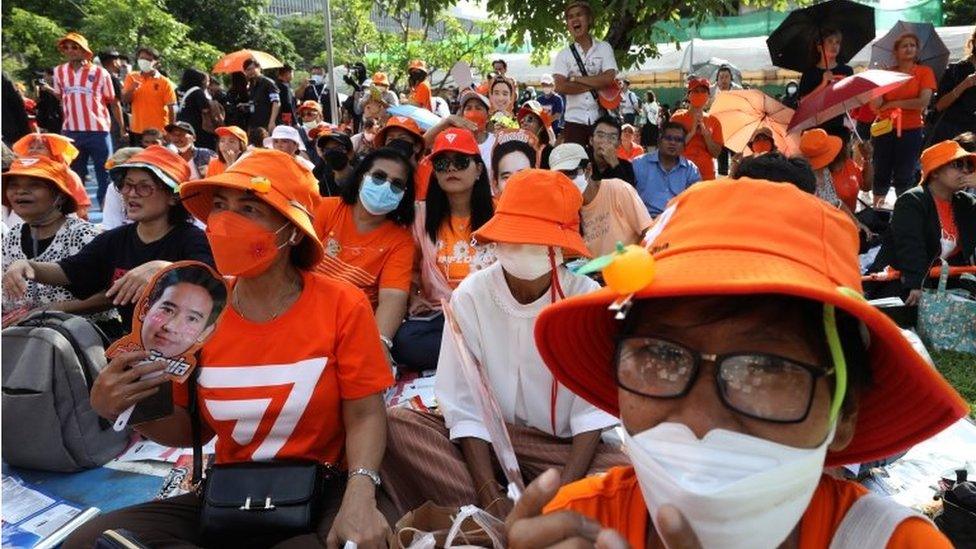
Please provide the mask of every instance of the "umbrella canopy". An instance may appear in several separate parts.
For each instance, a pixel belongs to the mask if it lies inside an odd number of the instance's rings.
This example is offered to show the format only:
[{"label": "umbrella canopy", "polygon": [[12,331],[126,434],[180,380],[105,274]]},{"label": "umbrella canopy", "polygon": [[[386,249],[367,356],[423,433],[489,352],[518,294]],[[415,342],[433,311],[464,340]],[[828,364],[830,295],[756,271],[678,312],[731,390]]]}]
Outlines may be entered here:
[{"label": "umbrella canopy", "polygon": [[919,47],[917,55],[918,63],[928,66],[934,72],[936,81],[939,81],[947,66],[950,52],[936,32],[934,26],[930,23],[898,21],[885,35],[874,43],[871,49],[870,68],[882,69],[893,68],[897,63],[894,53],[894,45],[898,38],[906,34],[913,34],[919,38]]},{"label": "umbrella canopy", "polygon": [[692,74],[698,77],[705,78],[712,82],[717,82],[717,71],[723,66],[728,66],[732,73],[732,77],[734,82],[741,84],[742,80],[741,70],[732,63],[724,59],[716,57],[711,57],[706,62],[692,64]]},{"label": "umbrella canopy", "polygon": [[388,113],[395,116],[404,116],[413,119],[422,130],[426,131],[441,121],[441,117],[427,109],[411,105],[400,104],[402,105],[392,106],[387,109]]},{"label": "umbrella canopy", "polygon": [[811,57],[811,47],[822,38],[824,29],[830,28],[839,30],[842,35],[841,49],[836,61],[842,64],[846,63],[875,37],[874,8],[848,0],[831,0],[793,11],[767,39],[767,45],[773,65],[787,69],[802,72],[817,64]]},{"label": "umbrella canopy", "polygon": [[284,66],[282,62],[270,54],[257,50],[251,50],[243,49],[227,54],[217,61],[212,70],[213,73],[230,73],[243,71],[243,63],[249,59],[255,59],[262,69],[273,68],[278,68]]},{"label": "umbrella canopy", "polygon": [[771,129],[776,148],[789,157],[798,151],[798,140],[796,135],[789,135],[786,129],[795,112],[759,90],[752,89],[748,90],[734,90],[718,93],[708,114],[720,121],[726,147],[737,153],[741,153],[756,130],[762,126]]},{"label": "umbrella canopy", "polygon": [[883,70],[871,69],[842,79],[829,85],[823,89],[804,98],[793,116],[788,128],[790,132],[797,132],[813,127],[862,105],[904,84],[912,76],[902,73]]}]

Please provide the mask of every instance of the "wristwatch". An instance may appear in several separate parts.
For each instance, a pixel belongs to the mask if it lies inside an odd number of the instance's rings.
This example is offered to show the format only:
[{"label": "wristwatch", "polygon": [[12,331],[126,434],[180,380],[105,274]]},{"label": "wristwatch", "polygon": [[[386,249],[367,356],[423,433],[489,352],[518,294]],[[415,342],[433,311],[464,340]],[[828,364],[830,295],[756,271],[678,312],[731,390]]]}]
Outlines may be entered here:
[{"label": "wristwatch", "polygon": [[379,487],[381,484],[381,480],[377,472],[369,469],[363,468],[358,468],[348,472],[348,476],[347,478],[351,480],[354,476],[361,475],[369,478],[376,487]]}]

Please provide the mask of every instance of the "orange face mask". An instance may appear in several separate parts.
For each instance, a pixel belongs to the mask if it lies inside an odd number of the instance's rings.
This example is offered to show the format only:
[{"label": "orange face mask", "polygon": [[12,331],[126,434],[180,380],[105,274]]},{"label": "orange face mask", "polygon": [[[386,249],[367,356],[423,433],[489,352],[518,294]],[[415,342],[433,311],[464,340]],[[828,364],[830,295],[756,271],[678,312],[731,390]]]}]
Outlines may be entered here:
[{"label": "orange face mask", "polygon": [[688,97],[690,105],[696,108],[703,107],[707,102],[710,95],[706,92],[691,92]]},{"label": "orange face mask", "polygon": [[479,131],[484,131],[487,126],[488,117],[486,113],[480,110],[471,110],[464,113],[463,117],[468,120],[476,124]]},{"label": "orange face mask", "polygon": [[249,278],[258,276],[267,270],[278,255],[278,250],[286,246],[287,242],[279,246],[276,245],[276,235],[290,224],[286,223],[273,232],[236,213],[224,211],[211,214],[208,220],[206,234],[212,250],[217,269],[221,274]]},{"label": "orange face mask", "polygon": [[768,140],[762,139],[757,139],[750,144],[750,148],[754,153],[758,154],[770,152],[772,149],[772,144]]}]

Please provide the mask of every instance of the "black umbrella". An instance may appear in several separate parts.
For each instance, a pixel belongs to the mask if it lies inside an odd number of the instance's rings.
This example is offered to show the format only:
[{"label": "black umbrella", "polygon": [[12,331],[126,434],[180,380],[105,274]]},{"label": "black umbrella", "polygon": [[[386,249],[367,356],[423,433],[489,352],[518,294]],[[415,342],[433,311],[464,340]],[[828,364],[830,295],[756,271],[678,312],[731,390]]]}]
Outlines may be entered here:
[{"label": "black umbrella", "polygon": [[821,39],[824,29],[831,28],[839,30],[842,35],[841,49],[837,59],[837,63],[846,63],[865,46],[875,38],[874,8],[848,0],[830,0],[791,12],[787,17],[767,39],[767,46],[774,66],[801,72],[817,64],[811,56],[812,45]]}]

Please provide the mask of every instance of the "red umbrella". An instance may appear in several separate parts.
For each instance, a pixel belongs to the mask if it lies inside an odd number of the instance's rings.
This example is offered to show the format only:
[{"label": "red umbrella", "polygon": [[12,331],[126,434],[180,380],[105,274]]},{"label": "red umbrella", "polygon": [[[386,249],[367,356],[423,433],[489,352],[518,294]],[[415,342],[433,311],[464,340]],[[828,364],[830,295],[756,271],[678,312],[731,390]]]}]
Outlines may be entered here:
[{"label": "red umbrella", "polygon": [[911,76],[906,74],[883,70],[868,70],[842,79],[829,85],[820,91],[804,98],[792,118],[787,131],[801,131],[818,125],[866,103],[904,84]]}]

